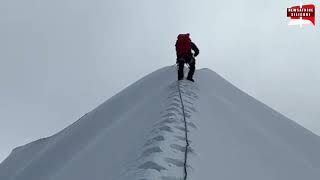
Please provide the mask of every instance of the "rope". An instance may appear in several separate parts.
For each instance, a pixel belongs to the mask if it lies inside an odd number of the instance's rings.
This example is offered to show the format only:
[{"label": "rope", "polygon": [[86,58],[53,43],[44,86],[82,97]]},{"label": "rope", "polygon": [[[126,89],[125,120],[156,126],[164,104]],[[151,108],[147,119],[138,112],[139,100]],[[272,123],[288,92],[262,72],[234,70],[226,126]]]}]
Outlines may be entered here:
[{"label": "rope", "polygon": [[187,178],[188,173],[187,170],[187,165],[188,151],[190,144],[189,145],[188,134],[188,130],[186,118],[185,114],[185,110],[183,102],[182,95],[180,88],[180,83],[178,80],[178,87],[179,95],[181,103],[183,115],[184,124],[185,128],[185,136],[186,144],[184,158],[184,180],[188,179]]}]

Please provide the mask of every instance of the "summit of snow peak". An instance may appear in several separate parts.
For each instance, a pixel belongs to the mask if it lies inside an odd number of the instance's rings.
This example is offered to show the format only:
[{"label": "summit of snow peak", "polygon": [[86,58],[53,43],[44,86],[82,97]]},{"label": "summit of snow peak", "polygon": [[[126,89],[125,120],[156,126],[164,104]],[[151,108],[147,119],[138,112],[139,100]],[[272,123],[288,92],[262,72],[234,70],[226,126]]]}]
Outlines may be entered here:
[{"label": "summit of snow peak", "polygon": [[[317,180],[320,176],[320,138],[316,135],[235,87],[216,73],[208,69],[197,70],[194,77],[195,83],[185,80],[176,82],[176,67],[170,66],[158,70],[146,76],[125,89],[82,117],[77,121],[51,137],[45,138],[15,149],[6,160],[0,164],[0,180],[7,180],[103,180],[107,179],[116,180],[129,180],[156,179],[163,180],[184,179],[184,167],[188,173],[188,179],[219,179],[232,180],[237,179],[258,180]],[[186,148],[186,142],[190,142],[190,147]],[[186,162],[186,153],[188,158]]]}]

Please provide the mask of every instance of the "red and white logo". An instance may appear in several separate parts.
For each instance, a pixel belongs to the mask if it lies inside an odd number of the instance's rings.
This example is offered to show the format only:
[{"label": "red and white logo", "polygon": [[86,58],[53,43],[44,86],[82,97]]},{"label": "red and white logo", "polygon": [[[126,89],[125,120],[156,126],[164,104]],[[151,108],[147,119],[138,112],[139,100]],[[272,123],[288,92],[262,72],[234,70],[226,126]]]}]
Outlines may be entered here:
[{"label": "red and white logo", "polygon": [[301,28],[303,26],[301,25],[309,24],[313,24],[314,27],[315,25],[315,5],[313,4],[309,4],[303,5],[301,2],[299,6],[293,6],[289,8],[287,8],[287,17],[289,17],[291,19],[289,23],[289,25],[300,25]]}]

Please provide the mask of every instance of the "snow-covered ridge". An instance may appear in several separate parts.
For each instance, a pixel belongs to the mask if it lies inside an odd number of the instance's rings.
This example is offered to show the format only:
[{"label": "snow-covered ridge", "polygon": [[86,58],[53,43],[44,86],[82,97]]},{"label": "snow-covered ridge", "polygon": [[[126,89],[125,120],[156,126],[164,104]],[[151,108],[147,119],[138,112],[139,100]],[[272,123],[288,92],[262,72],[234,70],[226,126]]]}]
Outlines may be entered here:
[{"label": "snow-covered ridge", "polygon": [[[194,102],[200,97],[197,95],[198,89],[195,84],[188,81],[183,81],[179,83],[174,82],[167,88],[168,95],[161,112],[161,118],[153,126],[148,136],[148,139],[144,145],[141,155],[130,167],[122,179],[134,179],[139,180],[143,179],[150,180],[154,179],[173,180],[183,180],[185,176],[184,167],[185,165],[187,169],[192,167],[184,162],[188,163],[185,154],[187,149],[189,155],[195,155],[191,142],[189,148],[186,148],[186,138],[185,133],[188,133],[197,129],[196,122],[191,122],[190,118],[193,112],[197,112],[194,106]],[[186,127],[184,121],[184,115],[186,119]],[[181,97],[183,102],[183,107],[181,101]]]},{"label": "snow-covered ridge", "polygon": [[[163,68],[148,75],[111,98],[60,132],[51,137],[45,138],[15,149],[11,154],[0,166],[0,180],[110,180],[154,180],[158,179],[165,180],[182,179],[184,175],[184,155],[186,144],[181,102],[179,98],[175,67],[171,66]],[[180,82],[180,88],[185,109],[190,147],[188,151],[188,159],[187,163],[188,179],[263,180],[317,180],[320,176],[320,137],[314,134],[246,94],[209,69],[197,70],[195,75],[196,83],[185,81]]]}]

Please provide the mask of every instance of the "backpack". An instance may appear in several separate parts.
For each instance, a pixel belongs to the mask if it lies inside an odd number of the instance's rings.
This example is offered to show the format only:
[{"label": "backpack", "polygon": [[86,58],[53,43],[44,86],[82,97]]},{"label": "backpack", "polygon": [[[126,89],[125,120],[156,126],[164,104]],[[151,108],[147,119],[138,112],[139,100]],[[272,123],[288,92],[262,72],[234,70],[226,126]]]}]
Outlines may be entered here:
[{"label": "backpack", "polygon": [[179,34],[177,38],[176,44],[176,48],[177,56],[179,57],[190,54],[191,50],[191,43],[190,34],[188,33],[186,34]]}]

